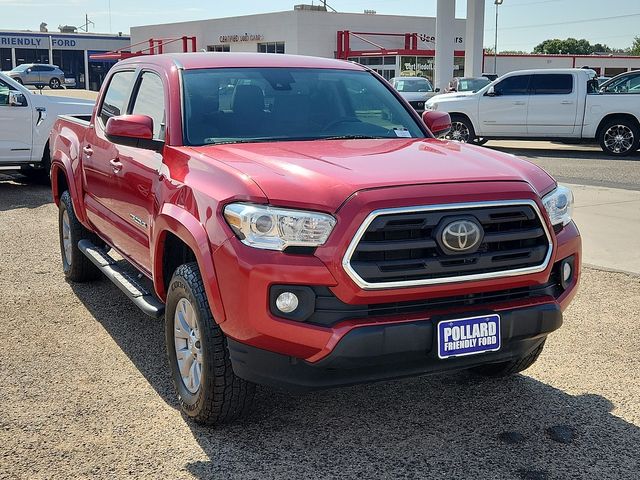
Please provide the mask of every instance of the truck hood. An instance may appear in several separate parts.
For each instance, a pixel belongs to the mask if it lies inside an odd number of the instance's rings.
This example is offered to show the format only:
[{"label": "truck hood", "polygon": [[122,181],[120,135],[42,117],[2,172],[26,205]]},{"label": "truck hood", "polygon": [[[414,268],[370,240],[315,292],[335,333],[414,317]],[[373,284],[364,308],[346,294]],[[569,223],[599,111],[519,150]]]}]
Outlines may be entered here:
[{"label": "truck hood", "polygon": [[436,92],[399,92],[404,99],[408,101],[425,101],[431,98],[436,95]]},{"label": "truck hood", "polygon": [[507,181],[527,181],[540,196],[556,184],[544,170],[529,162],[507,154],[480,147],[455,142],[432,139],[376,139],[372,140],[324,140],[215,145],[199,147],[190,147],[192,156],[205,160],[222,162],[250,178],[262,189],[271,204],[315,209],[333,212],[350,196],[359,190],[409,185],[466,182]]},{"label": "truck hood", "polygon": [[37,105],[52,108],[52,109],[64,111],[64,113],[79,113],[77,114],[91,113],[95,104],[95,101],[91,100],[68,97],[42,95],[32,94],[30,98]]},{"label": "truck hood", "polygon": [[431,98],[431,101],[428,103],[438,103],[442,101],[448,101],[462,99],[467,99],[473,96],[478,92],[468,91],[465,92],[454,92],[439,94]]}]

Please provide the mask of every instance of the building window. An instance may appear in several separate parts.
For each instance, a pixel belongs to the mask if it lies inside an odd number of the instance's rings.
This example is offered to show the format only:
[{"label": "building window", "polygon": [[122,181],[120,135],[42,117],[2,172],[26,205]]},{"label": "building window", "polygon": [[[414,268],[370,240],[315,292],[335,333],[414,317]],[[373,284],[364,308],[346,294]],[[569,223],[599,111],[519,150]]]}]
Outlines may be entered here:
[{"label": "building window", "polygon": [[53,64],[57,65],[65,73],[65,84],[69,87],[74,87],[85,88],[84,76],[85,72],[84,70],[85,60],[83,51],[65,50],[53,50]]},{"label": "building window", "polygon": [[21,64],[28,63],[32,63],[49,64],[49,51],[42,49],[15,49],[16,59],[16,66]]},{"label": "building window", "polygon": [[267,42],[265,43],[258,43],[258,53],[272,53],[285,54],[285,42]]},{"label": "building window", "polygon": [[7,71],[12,69],[12,65],[11,48],[0,48],[0,71]]},{"label": "building window", "polygon": [[211,45],[207,46],[207,51],[210,52],[230,52],[230,44],[219,44],[217,45]]}]

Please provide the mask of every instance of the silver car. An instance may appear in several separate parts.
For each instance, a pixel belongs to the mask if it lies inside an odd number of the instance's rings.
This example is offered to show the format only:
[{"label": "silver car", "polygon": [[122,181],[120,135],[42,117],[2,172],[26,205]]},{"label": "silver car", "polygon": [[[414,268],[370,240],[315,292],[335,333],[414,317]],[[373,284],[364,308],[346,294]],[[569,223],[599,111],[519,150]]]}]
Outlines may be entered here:
[{"label": "silver car", "polygon": [[390,80],[392,85],[400,94],[404,99],[408,101],[415,110],[419,113],[423,113],[425,109],[425,102],[439,92],[439,89],[435,90],[429,80],[423,77],[395,77]]},{"label": "silver car", "polygon": [[64,73],[57,65],[37,64],[22,64],[5,73],[19,83],[26,85],[33,85],[40,88],[48,85],[51,89],[58,89],[65,83]]}]

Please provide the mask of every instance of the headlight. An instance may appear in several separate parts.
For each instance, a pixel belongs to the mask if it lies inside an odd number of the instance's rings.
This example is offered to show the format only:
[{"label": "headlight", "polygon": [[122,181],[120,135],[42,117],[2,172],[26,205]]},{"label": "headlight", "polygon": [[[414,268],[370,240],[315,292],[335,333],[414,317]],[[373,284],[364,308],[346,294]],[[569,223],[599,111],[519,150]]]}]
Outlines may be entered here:
[{"label": "headlight", "polygon": [[241,241],[246,245],[256,248],[281,251],[290,246],[316,247],[324,244],[337,221],[331,215],[306,211],[284,209],[262,205],[235,203],[226,206],[224,210],[225,219]]},{"label": "headlight", "polygon": [[572,191],[567,187],[562,185],[558,185],[557,188],[542,198],[543,204],[550,218],[552,225],[557,225],[561,224],[564,226],[568,224],[571,220],[574,201]]}]

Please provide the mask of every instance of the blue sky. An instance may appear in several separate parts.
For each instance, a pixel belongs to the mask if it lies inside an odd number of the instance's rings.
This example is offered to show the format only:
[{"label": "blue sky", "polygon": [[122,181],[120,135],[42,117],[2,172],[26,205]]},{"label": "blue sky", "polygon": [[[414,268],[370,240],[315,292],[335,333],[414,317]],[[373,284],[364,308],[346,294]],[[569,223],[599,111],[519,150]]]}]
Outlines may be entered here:
[{"label": "blue sky", "polygon": [[[0,0],[0,29],[23,29],[38,30],[40,22],[45,21],[53,32],[61,24],[82,25],[85,11],[96,24],[91,30],[99,32],[128,32],[130,26],[200,19],[287,10],[291,9],[294,3],[305,3],[305,0],[216,1],[172,0]],[[571,36],[623,48],[631,45],[634,35],[640,35],[640,0],[617,0],[611,3],[601,0],[504,0],[499,17],[499,49],[520,50],[530,51],[535,45],[548,38],[565,38]],[[352,12],[361,12],[365,9],[373,9],[382,14],[390,14],[434,16],[436,11],[436,0],[330,0],[329,4],[339,11]],[[486,0],[485,46],[493,46],[495,8],[492,0]],[[466,14],[466,0],[457,0],[457,17],[464,18]],[[112,13],[109,20],[109,5]]]}]

